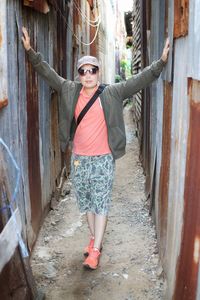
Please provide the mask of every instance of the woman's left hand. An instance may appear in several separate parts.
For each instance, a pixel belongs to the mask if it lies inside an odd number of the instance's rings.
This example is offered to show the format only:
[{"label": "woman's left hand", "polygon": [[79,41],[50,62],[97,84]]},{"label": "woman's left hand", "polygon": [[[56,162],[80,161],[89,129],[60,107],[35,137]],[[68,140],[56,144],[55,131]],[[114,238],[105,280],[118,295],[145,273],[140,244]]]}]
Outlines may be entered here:
[{"label": "woman's left hand", "polygon": [[162,55],[161,58],[164,62],[167,62],[168,58],[169,51],[170,47],[170,45],[169,36],[166,40],[165,45],[163,49]]}]

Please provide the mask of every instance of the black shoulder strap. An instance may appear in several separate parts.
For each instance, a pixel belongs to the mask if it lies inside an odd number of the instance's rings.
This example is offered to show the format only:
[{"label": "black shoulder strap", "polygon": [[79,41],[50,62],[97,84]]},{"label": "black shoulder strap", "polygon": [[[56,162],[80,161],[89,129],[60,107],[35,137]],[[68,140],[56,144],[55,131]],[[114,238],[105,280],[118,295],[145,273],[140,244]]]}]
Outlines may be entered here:
[{"label": "black shoulder strap", "polygon": [[99,85],[99,86],[96,92],[95,93],[86,105],[82,110],[79,115],[77,119],[77,126],[78,126],[85,115],[94,103],[98,97],[103,91],[106,86],[107,85]]}]

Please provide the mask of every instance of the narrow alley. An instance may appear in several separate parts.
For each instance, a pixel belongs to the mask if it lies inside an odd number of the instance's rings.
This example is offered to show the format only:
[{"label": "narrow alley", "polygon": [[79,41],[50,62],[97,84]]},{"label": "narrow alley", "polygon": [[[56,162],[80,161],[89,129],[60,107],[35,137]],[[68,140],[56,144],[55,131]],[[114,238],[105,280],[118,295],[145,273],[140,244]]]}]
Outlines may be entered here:
[{"label": "narrow alley", "polygon": [[[200,0],[0,0],[0,300],[55,300],[200,300],[200,141],[199,137],[200,119]],[[113,179],[114,159],[117,163],[111,209],[105,234],[104,229],[106,225]],[[81,211],[87,212],[91,235],[84,215],[79,212],[75,192]],[[88,244],[84,263],[94,271],[83,269],[83,251]],[[103,250],[100,254],[103,237]]]},{"label": "narrow alley", "polygon": [[[106,232],[103,247],[100,263],[100,267],[94,271],[85,270],[82,265],[83,259],[82,251],[88,241],[88,231],[84,216],[79,213],[73,192],[60,199],[55,209],[50,212],[39,235],[32,257],[32,267],[35,279],[39,287],[45,292],[47,300],[140,300],[146,299],[150,300],[163,299],[164,291],[164,283],[162,277],[162,269],[159,263],[157,245],[154,227],[153,229],[151,218],[148,214],[148,208],[144,193],[144,186],[145,180],[139,158],[138,142],[134,134],[131,107],[129,105],[124,111],[126,122],[127,144],[127,154],[121,159],[117,161],[116,168],[116,177],[114,187],[112,207]],[[66,190],[71,189],[70,182],[66,182],[65,187]]]}]

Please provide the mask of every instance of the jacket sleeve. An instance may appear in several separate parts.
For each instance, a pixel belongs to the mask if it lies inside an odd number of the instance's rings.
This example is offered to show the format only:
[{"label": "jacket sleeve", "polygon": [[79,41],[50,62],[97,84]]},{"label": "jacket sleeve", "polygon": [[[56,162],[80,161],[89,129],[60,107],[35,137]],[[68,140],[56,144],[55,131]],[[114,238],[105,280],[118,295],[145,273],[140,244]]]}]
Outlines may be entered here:
[{"label": "jacket sleeve", "polygon": [[129,79],[127,81],[115,84],[110,86],[111,89],[113,89],[112,93],[113,92],[118,94],[118,99],[122,100],[126,99],[132,96],[139,91],[144,88],[151,84],[152,82],[158,78],[165,64],[165,63],[162,59],[158,59],[160,60],[155,61],[149,66],[145,68],[139,73],[133,76]]},{"label": "jacket sleeve", "polygon": [[38,52],[39,53],[35,52],[32,48],[27,51],[29,61],[30,61],[34,68],[46,81],[52,88],[59,92],[60,92],[62,85],[62,84],[65,80],[65,79],[58,75],[53,68],[51,68],[49,64],[45,61],[43,59],[42,55]]}]

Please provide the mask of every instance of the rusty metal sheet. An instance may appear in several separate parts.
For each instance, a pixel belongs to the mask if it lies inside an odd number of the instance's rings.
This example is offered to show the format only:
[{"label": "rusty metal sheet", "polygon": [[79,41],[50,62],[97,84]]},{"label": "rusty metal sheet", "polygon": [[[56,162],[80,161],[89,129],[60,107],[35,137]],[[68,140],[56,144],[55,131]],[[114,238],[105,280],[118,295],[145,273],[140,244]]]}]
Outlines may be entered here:
[{"label": "rusty metal sheet", "polygon": [[61,169],[61,165],[60,148],[60,144],[58,138],[59,134],[58,121],[58,101],[57,96],[54,92],[51,97],[51,144],[51,149],[50,147],[51,153],[51,159],[52,157],[50,164],[51,162],[51,176],[50,178],[51,186],[55,189]]},{"label": "rusty metal sheet", "polygon": [[168,189],[169,183],[170,163],[171,143],[170,145],[171,133],[171,126],[172,104],[172,85],[166,81],[164,88],[164,96],[163,119],[163,126],[162,149],[162,157],[160,175],[159,191],[158,200],[158,212],[159,216],[158,225],[158,235],[160,255],[165,271],[167,268],[165,258],[166,253],[165,252],[167,236],[168,211]]},{"label": "rusty metal sheet", "polygon": [[182,36],[184,36],[188,34],[188,26],[189,8],[189,1],[187,0],[177,0],[175,1],[174,2],[174,38],[178,38]]},{"label": "rusty metal sheet", "polygon": [[200,174],[200,158],[199,154],[200,146],[199,132],[200,124],[200,81],[189,79],[188,86],[188,92],[190,104],[190,120],[188,140],[187,155],[186,175],[184,197],[184,214],[183,218],[184,222],[182,239],[181,248],[177,270],[176,284],[173,299],[191,300],[196,299],[197,293],[197,288],[200,253],[200,213],[199,196],[200,188],[199,190]]},{"label": "rusty metal sheet", "polygon": [[[199,13],[200,7],[200,1],[190,0],[190,11],[188,36],[173,40],[174,28],[174,0],[165,1],[166,12],[162,6],[164,1],[151,1],[151,10],[146,13],[151,15],[151,60],[158,58],[163,47],[165,34],[170,36],[171,49],[167,66],[165,71],[162,75],[162,79],[167,81],[165,90],[164,105],[163,100],[162,82],[159,80],[152,86],[150,107],[144,102],[142,113],[144,120],[142,125],[143,129],[144,141],[142,152],[144,159],[143,163],[145,167],[145,171],[149,169],[150,176],[147,175],[147,183],[152,196],[152,201],[155,206],[154,212],[155,212],[160,251],[162,261],[167,278],[167,299],[173,299],[174,287],[176,280],[180,281],[184,277],[183,281],[192,286],[191,293],[187,290],[186,297],[181,297],[185,294],[178,294],[178,283],[176,287],[177,296],[173,300],[184,299],[199,299],[200,285],[198,289],[198,296],[192,294],[192,289],[197,290],[197,283],[199,267],[199,261],[195,266],[194,271],[196,283],[195,289],[191,271],[188,275],[181,275],[181,271],[176,274],[176,267],[180,268],[181,264],[177,266],[178,257],[181,252],[185,256],[188,268],[182,267],[182,273],[187,272],[189,265],[193,267],[191,258],[195,256],[196,261],[199,260],[199,222],[198,225],[197,235],[193,241],[189,240],[189,224],[185,230],[185,240],[181,245],[182,237],[182,232],[185,220],[194,219],[183,215],[185,198],[184,194],[185,188],[185,180],[188,180],[188,188],[192,179],[196,184],[196,189],[198,189],[199,185],[190,169],[191,179],[185,177],[187,152],[187,143],[189,123],[189,115],[190,109],[187,94],[187,79],[188,73],[196,79],[200,80],[200,59],[199,55],[200,41],[200,36],[196,33],[200,31]],[[189,213],[193,211],[192,191],[187,193],[191,209],[190,207]],[[190,258],[186,258],[187,249],[186,244],[195,251],[189,250]],[[196,127],[196,139],[198,137],[197,128],[199,128],[199,123]],[[198,152],[197,149],[195,155],[193,151],[193,161]],[[147,132],[151,127],[151,133]],[[193,167],[191,162],[189,169]],[[199,219],[198,215],[193,216]],[[183,257],[181,262],[184,263]]]},{"label": "rusty metal sheet", "polygon": [[168,262],[167,271],[167,275],[169,299],[172,299],[173,288],[176,277],[176,264],[180,249],[182,227],[183,223],[184,193],[186,159],[189,116],[189,107],[187,95],[187,64],[183,64],[182,61],[187,61],[188,39],[186,37],[175,40],[174,57],[174,74],[173,91],[172,114],[171,140],[168,142],[171,143],[170,166],[170,170],[168,199],[168,220],[170,220],[167,225],[166,261]]}]

